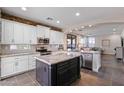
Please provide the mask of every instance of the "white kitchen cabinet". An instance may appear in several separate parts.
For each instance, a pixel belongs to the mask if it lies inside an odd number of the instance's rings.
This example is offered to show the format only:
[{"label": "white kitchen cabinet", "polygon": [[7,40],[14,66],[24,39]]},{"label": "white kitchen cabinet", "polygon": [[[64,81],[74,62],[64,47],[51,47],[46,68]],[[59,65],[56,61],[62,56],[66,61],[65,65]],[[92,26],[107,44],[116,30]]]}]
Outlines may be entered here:
[{"label": "white kitchen cabinet", "polygon": [[30,44],[37,44],[37,33],[36,32],[37,30],[35,26],[30,26],[29,36],[30,42]]},{"label": "white kitchen cabinet", "polygon": [[44,31],[43,27],[38,25],[37,28],[37,37],[41,37],[44,38]]},{"label": "white kitchen cabinet", "polygon": [[59,31],[59,35],[60,41],[59,39],[59,44],[64,44],[64,33],[60,32]]},{"label": "white kitchen cabinet", "polygon": [[56,38],[56,34],[55,31],[51,30],[50,33],[50,44],[55,44],[56,39],[55,41]]},{"label": "white kitchen cabinet", "polygon": [[1,58],[1,77],[9,76],[10,75],[14,74],[14,63],[15,65],[14,58],[13,57],[10,57],[6,58]]},{"label": "white kitchen cabinet", "polygon": [[28,69],[31,70],[36,68],[36,59],[33,57],[40,56],[40,54],[32,54],[34,55],[29,55],[28,65]]},{"label": "white kitchen cabinet", "polygon": [[29,26],[25,24],[23,28],[23,43],[26,44],[30,44],[29,31],[30,31]]},{"label": "white kitchen cabinet", "polygon": [[23,72],[28,70],[28,56],[17,56],[19,57],[15,57],[15,62],[14,69],[15,73]]},{"label": "white kitchen cabinet", "polygon": [[50,32],[49,28],[45,28],[45,32],[44,30],[45,34],[44,32],[44,38],[50,38]]},{"label": "white kitchen cabinet", "polygon": [[4,39],[5,41],[4,36],[4,22],[5,21],[1,20],[0,25],[0,37],[1,35],[0,41],[1,39],[0,43],[4,43]]},{"label": "white kitchen cabinet", "polygon": [[37,29],[37,37],[48,38],[50,38],[50,28],[42,26],[39,26],[38,24]]},{"label": "white kitchen cabinet", "polygon": [[124,31],[122,31],[121,36],[124,40]]},{"label": "white kitchen cabinet", "polygon": [[1,25],[2,23],[1,27],[2,25],[1,30],[2,30],[1,33],[1,43],[6,44],[37,44],[37,37],[36,30],[37,32],[36,26],[27,25],[22,23],[12,21],[8,20],[2,19]]},{"label": "white kitchen cabinet", "polygon": [[50,36],[50,44],[64,44],[64,33],[52,30],[51,29]]},{"label": "white kitchen cabinet", "polygon": [[27,55],[25,56],[19,56],[9,57],[1,58],[1,77],[5,77],[12,76],[12,75],[20,73],[28,70],[28,56]]},{"label": "white kitchen cabinet", "polygon": [[16,22],[14,22],[14,43],[17,44],[23,44],[23,24]]},{"label": "white kitchen cabinet", "polygon": [[14,36],[13,23],[12,21],[2,19],[2,43],[7,44],[13,44],[14,42],[14,37],[13,39]]}]

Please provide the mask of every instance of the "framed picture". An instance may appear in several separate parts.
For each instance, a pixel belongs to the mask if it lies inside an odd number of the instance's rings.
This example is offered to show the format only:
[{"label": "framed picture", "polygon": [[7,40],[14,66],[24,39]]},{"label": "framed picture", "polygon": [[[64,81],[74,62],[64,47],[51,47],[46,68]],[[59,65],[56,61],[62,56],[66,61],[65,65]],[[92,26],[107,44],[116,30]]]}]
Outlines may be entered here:
[{"label": "framed picture", "polygon": [[103,40],[102,41],[102,46],[105,47],[110,47],[110,40],[109,39],[105,39]]}]

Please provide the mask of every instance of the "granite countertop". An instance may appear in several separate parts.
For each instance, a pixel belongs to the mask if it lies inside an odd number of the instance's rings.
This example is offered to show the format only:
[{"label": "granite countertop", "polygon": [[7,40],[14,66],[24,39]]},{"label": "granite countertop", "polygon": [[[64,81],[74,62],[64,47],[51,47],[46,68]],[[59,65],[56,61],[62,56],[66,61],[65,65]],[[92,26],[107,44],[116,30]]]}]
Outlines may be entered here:
[{"label": "granite countertop", "polygon": [[10,53],[0,54],[1,59],[2,57],[6,57],[19,56],[24,55],[35,54],[39,54],[39,52],[34,52],[36,51],[32,52],[28,52],[18,53]]},{"label": "granite countertop", "polygon": [[79,52],[61,52],[63,53],[59,53],[50,55],[41,56],[37,57],[34,58],[49,65],[55,64],[61,62],[71,59],[77,57],[78,57],[82,54]]}]

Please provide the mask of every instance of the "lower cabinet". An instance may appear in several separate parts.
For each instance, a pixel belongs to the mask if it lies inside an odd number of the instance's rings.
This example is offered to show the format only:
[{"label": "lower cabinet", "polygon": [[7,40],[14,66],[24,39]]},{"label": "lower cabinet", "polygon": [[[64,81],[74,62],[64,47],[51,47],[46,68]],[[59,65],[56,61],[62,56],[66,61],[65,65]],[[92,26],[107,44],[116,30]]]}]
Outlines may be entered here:
[{"label": "lower cabinet", "polygon": [[75,57],[77,58],[70,59],[63,62],[62,62],[55,64],[49,65],[41,61],[37,60],[36,61],[36,79],[39,83],[39,84],[47,86],[58,86],[67,85],[65,86],[69,85],[76,80],[80,78],[80,57]]},{"label": "lower cabinet", "polygon": [[0,74],[1,73],[0,77],[3,78],[11,76],[19,73],[34,69],[36,68],[36,63],[34,58],[35,56],[39,56],[41,54],[34,54],[30,55],[20,56],[9,57],[1,58],[1,67],[0,68],[1,68],[0,72],[1,70]]},{"label": "lower cabinet", "polygon": [[15,73],[23,72],[28,70],[28,56],[18,56],[20,57],[15,57],[15,61],[14,68]]},{"label": "lower cabinet", "polygon": [[34,57],[36,56],[40,56],[40,54],[36,54],[34,55],[29,55],[28,58],[28,69],[31,70],[36,68],[36,61]]},{"label": "lower cabinet", "polygon": [[1,77],[3,77],[11,75],[14,73],[14,66],[15,62],[13,58],[2,58],[1,61]]}]

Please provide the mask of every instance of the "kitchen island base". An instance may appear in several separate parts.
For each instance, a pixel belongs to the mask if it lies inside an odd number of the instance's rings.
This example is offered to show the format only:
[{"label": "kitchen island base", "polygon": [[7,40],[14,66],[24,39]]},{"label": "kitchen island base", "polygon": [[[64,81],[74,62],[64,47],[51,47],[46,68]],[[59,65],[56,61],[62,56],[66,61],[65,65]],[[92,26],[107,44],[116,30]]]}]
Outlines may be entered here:
[{"label": "kitchen island base", "polygon": [[49,65],[43,62],[40,61],[42,60],[37,60],[36,58],[36,79],[39,83],[40,84],[46,86],[64,86],[69,85],[75,81],[80,78],[80,55],[79,57],[71,58],[73,59],[66,60],[62,62],[59,62],[55,64]]}]

